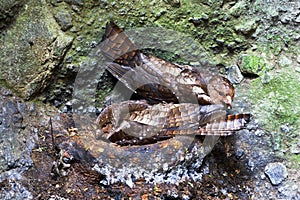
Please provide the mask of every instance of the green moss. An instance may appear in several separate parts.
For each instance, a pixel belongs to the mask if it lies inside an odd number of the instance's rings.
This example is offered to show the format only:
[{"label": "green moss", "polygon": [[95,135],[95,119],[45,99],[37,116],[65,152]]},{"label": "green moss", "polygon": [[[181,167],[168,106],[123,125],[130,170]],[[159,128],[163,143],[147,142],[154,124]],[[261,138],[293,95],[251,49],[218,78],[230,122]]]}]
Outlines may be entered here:
[{"label": "green moss", "polygon": [[286,53],[295,53],[297,56],[297,53],[299,50],[298,46],[292,44],[293,42],[290,36],[293,33],[288,34],[289,31],[287,30],[278,30],[278,32],[282,32],[280,34],[276,34],[272,33],[273,34],[267,33],[259,38],[258,39],[259,41],[258,46],[258,50],[267,54],[267,55],[271,55],[272,54],[276,56],[277,56],[282,52],[284,51]]},{"label": "green moss", "polygon": [[[249,95],[251,100],[254,107],[253,113],[258,120],[262,123],[267,130],[271,131],[280,132],[280,126],[285,124],[289,124],[292,128],[292,133],[299,128],[300,104],[300,95],[299,78],[299,74],[295,73],[294,69],[289,68],[284,71],[279,71],[275,73],[271,74],[271,78],[268,84],[264,84],[258,79],[254,80],[253,84],[251,86]],[[291,137],[295,136],[291,133],[287,136],[288,135],[279,136],[279,138]]]},{"label": "green moss", "polygon": [[[68,54],[72,54],[75,62],[78,58],[79,54],[84,55],[88,54],[87,42],[91,41],[95,41],[99,42],[104,31],[104,27],[106,22],[112,19],[122,28],[128,29],[134,27],[146,26],[151,27],[159,26],[168,29],[191,35],[195,41],[200,42],[203,47],[209,52],[206,59],[213,61],[225,63],[233,60],[231,56],[224,57],[224,56],[219,57],[215,55],[219,53],[226,54],[231,54],[231,52],[238,50],[247,46],[247,41],[243,34],[239,34],[235,33],[234,28],[237,19],[226,13],[226,8],[222,8],[222,2],[218,1],[200,2],[187,1],[187,0],[180,1],[180,6],[172,4],[173,1],[154,1],[148,0],[138,1],[115,1],[109,0],[99,4],[99,6],[93,6],[95,2],[85,5],[79,15],[74,15],[73,24],[74,25],[72,29],[80,31],[81,39],[74,41],[74,48]],[[76,46],[81,48],[80,52],[76,52]],[[199,24],[195,24],[192,20],[199,21]],[[176,53],[178,48],[171,51]],[[243,6],[238,9],[245,9]],[[82,21],[90,22],[85,24]],[[196,52],[199,54],[202,52]]]},{"label": "green moss", "polygon": [[159,58],[172,62],[180,64],[187,64],[187,60],[186,60],[183,58],[179,56],[181,55],[175,54],[172,52],[165,51],[161,50],[157,49],[159,50],[151,49],[146,49],[142,51],[146,54],[160,55],[159,56]]},{"label": "green moss", "polygon": [[248,34],[256,29],[257,26],[256,21],[255,19],[251,19],[247,20],[246,18],[246,20],[239,22],[236,26],[235,24],[235,28],[234,26],[235,30],[239,31],[245,34]]},{"label": "green moss", "polygon": [[300,154],[296,154],[291,156],[292,167],[295,169],[299,169],[300,167]]},{"label": "green moss", "polygon": [[269,70],[265,61],[264,58],[258,56],[252,55],[242,55],[240,59],[240,65],[239,65],[242,72],[247,73],[259,75],[259,76],[264,74],[265,72]]},{"label": "green moss", "polygon": [[103,90],[97,90],[96,93],[95,97],[96,101],[96,107],[104,107],[106,99],[107,96],[111,93],[112,89],[112,87],[108,87]]},{"label": "green moss", "polygon": [[5,87],[3,88],[8,88],[10,90],[15,94],[19,96],[20,96],[20,92],[14,89],[12,86],[8,85],[6,81],[2,79],[1,78],[0,76],[0,86]]}]

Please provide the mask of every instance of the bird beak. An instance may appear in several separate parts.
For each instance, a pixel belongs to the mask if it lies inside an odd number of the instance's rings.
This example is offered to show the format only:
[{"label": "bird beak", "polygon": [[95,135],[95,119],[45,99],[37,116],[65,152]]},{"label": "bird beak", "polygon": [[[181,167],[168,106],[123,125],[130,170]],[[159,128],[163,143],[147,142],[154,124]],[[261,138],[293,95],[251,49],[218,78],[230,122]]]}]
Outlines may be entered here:
[{"label": "bird beak", "polygon": [[228,105],[229,109],[233,108],[232,107],[232,100],[231,96],[226,96],[225,104]]}]

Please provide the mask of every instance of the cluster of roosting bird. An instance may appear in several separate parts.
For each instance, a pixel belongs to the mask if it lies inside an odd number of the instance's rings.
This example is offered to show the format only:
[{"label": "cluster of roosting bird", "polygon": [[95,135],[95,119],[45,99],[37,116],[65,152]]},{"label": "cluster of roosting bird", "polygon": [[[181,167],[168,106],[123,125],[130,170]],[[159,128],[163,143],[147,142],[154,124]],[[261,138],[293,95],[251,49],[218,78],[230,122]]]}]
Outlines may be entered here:
[{"label": "cluster of roosting bird", "polygon": [[103,53],[110,61],[107,66],[107,70],[133,92],[142,98],[138,100],[130,100],[115,104],[109,106],[102,111],[97,120],[101,128],[101,135],[111,141],[121,145],[139,145],[152,143],[179,135],[216,135],[225,136],[230,135],[236,131],[242,129],[250,119],[250,114],[228,114],[228,110],[231,108],[235,92],[233,85],[225,78],[217,74],[188,65],[181,65],[169,62],[152,55],[146,55],[139,50],[123,31],[115,24],[115,23],[109,22],[101,44],[101,49]]}]

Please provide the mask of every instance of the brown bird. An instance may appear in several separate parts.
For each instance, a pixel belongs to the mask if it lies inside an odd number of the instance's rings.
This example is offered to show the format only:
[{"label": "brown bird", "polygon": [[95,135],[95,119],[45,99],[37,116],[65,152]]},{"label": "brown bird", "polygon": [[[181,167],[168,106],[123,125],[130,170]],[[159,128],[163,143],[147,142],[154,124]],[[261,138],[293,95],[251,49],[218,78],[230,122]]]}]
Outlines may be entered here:
[{"label": "brown bird", "polygon": [[179,135],[214,135],[225,136],[230,135],[236,131],[242,129],[250,119],[250,114],[235,114],[231,115],[227,114],[222,105],[201,105],[189,103],[174,104],[172,103],[161,103],[153,105],[149,105],[146,101],[125,101],[118,104],[113,104],[104,109],[97,119],[97,123],[99,123],[101,130],[98,136],[104,138],[108,139],[112,142],[123,145],[134,144],[145,144],[152,143]]},{"label": "brown bird", "polygon": [[100,48],[105,56],[111,60],[107,67],[107,70],[130,89],[146,99],[155,102],[194,103],[198,101],[199,105],[222,104],[231,107],[235,91],[233,85],[224,77],[204,71],[192,66],[178,64],[169,62],[152,55],[146,55],[141,52],[121,29],[115,24],[115,23],[111,22],[106,25],[106,31],[103,36]]}]

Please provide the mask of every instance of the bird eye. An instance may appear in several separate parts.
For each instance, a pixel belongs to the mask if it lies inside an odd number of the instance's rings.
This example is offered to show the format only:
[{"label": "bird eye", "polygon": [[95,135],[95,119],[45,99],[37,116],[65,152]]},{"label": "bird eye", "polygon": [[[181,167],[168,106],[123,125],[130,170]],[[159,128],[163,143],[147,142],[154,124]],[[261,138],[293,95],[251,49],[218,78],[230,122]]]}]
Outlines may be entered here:
[{"label": "bird eye", "polygon": [[219,95],[222,96],[224,95],[223,92],[218,92]]}]

